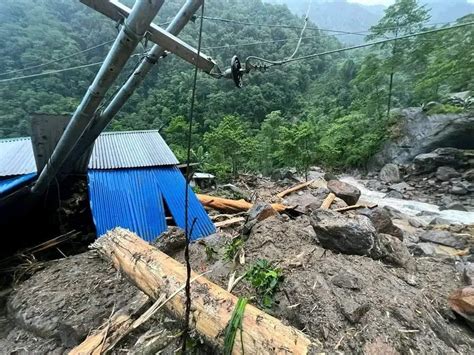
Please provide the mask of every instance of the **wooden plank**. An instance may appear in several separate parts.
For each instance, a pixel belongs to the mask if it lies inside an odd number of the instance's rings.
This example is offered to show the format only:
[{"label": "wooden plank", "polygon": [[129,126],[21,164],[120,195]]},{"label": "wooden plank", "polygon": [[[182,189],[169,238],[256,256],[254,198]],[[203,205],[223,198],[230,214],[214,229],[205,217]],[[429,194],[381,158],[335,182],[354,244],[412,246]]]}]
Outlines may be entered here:
[{"label": "wooden plank", "polygon": [[293,187],[283,191],[277,194],[277,197],[282,198],[287,195],[294,192],[298,191],[310,185],[314,182],[314,180],[310,180],[310,181],[303,183],[297,185]]}]

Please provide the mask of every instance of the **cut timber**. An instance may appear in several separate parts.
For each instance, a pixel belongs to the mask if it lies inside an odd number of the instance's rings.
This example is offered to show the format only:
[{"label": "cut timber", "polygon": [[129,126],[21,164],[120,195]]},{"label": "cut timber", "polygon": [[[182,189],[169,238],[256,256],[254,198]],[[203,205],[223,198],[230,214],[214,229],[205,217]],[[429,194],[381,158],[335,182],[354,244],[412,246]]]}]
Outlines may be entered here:
[{"label": "cut timber", "polygon": [[335,200],[336,196],[333,192],[329,193],[327,197],[326,197],[321,205],[320,209],[329,209],[333,201]]},{"label": "cut timber", "polygon": [[246,221],[244,217],[233,217],[235,218],[230,218],[230,219],[214,223],[215,227],[221,228],[229,226],[238,223]]},{"label": "cut timber", "polygon": [[136,318],[145,310],[145,306],[148,304],[149,298],[148,296],[140,292],[128,305],[118,311],[107,321],[101,326],[99,330],[88,336],[84,341],[69,352],[69,355],[92,354],[96,355],[104,353],[110,350],[133,329],[132,326]]},{"label": "cut timber", "polygon": [[339,212],[343,212],[356,209],[363,208],[373,209],[374,208],[378,206],[376,204],[372,205],[368,205],[356,204],[357,205],[348,206],[340,208],[334,209],[334,211]]},{"label": "cut timber", "polygon": [[[112,261],[116,268],[126,274],[131,281],[151,298],[156,299],[162,294],[170,295],[185,283],[186,277],[186,270],[183,265],[150,245],[130,231],[121,228],[117,228],[97,240],[92,246],[105,258]],[[233,354],[240,354],[244,352],[248,354],[307,354],[311,346],[310,339],[294,328],[284,325],[277,319],[251,305],[246,305],[242,323],[243,329],[237,336],[243,339],[236,339]],[[224,342],[225,329],[231,317],[238,298],[205,278],[200,276],[191,285],[192,310],[190,326],[195,329],[209,343],[222,349]],[[165,304],[164,308],[178,319],[183,319],[185,311],[185,293],[179,292]],[[198,276],[193,272],[191,278]]]},{"label": "cut timber", "polygon": [[307,182],[299,184],[293,187],[283,191],[277,194],[277,197],[282,198],[287,195],[294,192],[298,191],[310,185],[315,181],[313,180]]},{"label": "cut timber", "polygon": [[[249,210],[253,205],[253,204],[246,201],[242,199],[238,200],[227,199],[218,197],[200,194],[197,194],[198,199],[204,206],[223,212],[233,213],[245,211]],[[291,207],[280,204],[272,204],[271,206],[278,212],[283,212],[289,209],[293,209]]]}]

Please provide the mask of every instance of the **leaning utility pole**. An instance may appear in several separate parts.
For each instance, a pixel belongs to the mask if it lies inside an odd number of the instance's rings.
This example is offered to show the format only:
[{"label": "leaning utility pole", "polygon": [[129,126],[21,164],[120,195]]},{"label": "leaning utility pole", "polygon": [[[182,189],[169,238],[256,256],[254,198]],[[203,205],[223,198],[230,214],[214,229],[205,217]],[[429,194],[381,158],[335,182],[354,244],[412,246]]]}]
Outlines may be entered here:
[{"label": "leaning utility pole", "polygon": [[46,190],[61,168],[82,135],[89,125],[98,107],[102,101],[107,91],[118,76],[136,47],[147,31],[152,21],[163,4],[164,0],[137,0],[132,9],[106,58],[94,80],[73,115],[70,122],[66,128],[50,158],[41,172],[36,184],[32,187],[32,192],[39,194]]},{"label": "leaning utility pole", "polygon": [[[165,53],[165,49],[158,44],[154,44],[148,53],[138,66],[129,77],[126,82],[109,104],[101,113],[97,114],[87,131],[81,138],[71,154],[71,163],[80,158],[94,142],[97,138],[123,106],[142,82],[153,67]],[[165,30],[173,35],[178,35],[194,14],[202,4],[204,0],[187,0],[173,20]],[[82,0],[86,3],[90,0]]]}]

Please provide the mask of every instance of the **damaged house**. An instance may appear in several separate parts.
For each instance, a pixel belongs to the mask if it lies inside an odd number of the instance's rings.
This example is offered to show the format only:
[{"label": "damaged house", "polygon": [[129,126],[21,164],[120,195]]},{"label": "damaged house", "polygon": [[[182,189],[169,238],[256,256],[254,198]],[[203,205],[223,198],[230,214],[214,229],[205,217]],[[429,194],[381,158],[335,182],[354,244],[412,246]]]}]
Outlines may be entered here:
[{"label": "damaged house", "polygon": [[[178,168],[178,160],[157,130],[145,131],[113,132],[102,133],[97,139],[93,148],[79,161],[75,162],[70,172],[74,174],[87,174],[88,196],[93,219],[98,237],[118,225],[133,231],[147,241],[151,241],[167,229],[168,225],[175,225],[185,228],[185,178]],[[5,139],[0,141],[0,195],[4,200],[35,179],[47,160],[68,121],[68,117],[39,115],[32,118],[32,137]],[[215,227],[189,186],[189,226],[193,225],[192,232],[193,239],[206,236],[215,232]]]}]

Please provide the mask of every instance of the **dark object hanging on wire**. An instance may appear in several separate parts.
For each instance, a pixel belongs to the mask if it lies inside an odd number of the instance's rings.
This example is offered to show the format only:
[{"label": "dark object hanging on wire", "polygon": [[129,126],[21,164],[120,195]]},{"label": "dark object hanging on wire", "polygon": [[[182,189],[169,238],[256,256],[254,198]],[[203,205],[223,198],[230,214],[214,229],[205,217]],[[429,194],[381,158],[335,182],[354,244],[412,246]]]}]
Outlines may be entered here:
[{"label": "dark object hanging on wire", "polygon": [[[218,76],[229,79],[233,79],[237,87],[242,88],[242,78],[243,74],[247,74],[254,70],[264,71],[273,66],[279,66],[293,62],[313,59],[318,57],[371,46],[383,44],[389,42],[402,40],[414,37],[426,35],[434,33],[441,32],[474,25],[474,22],[467,22],[456,25],[428,30],[409,34],[402,36],[375,41],[353,46],[322,52],[296,57],[295,56],[297,50],[289,57],[282,60],[268,60],[268,59],[255,56],[250,56],[246,58],[244,66],[241,65],[239,58],[235,54],[231,61],[231,67]],[[300,47],[298,43],[297,49]]]}]

